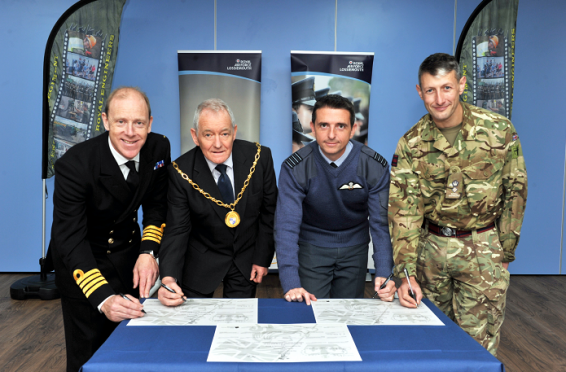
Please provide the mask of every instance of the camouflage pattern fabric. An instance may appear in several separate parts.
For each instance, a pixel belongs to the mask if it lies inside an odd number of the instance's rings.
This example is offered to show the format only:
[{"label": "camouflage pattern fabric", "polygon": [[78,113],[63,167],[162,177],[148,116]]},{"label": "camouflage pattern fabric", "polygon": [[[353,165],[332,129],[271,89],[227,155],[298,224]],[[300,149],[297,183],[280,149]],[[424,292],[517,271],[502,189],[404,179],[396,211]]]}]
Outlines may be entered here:
[{"label": "camouflage pattern fabric", "polygon": [[509,285],[509,273],[502,265],[503,252],[496,229],[462,238],[441,237],[429,234],[424,229],[417,260],[417,278],[424,296],[430,300],[450,318],[491,353],[495,355],[499,344],[500,336],[499,331],[504,319],[506,292]]},{"label": "camouflage pattern fabric", "polygon": [[514,253],[519,239],[527,197],[527,174],[520,142],[514,126],[507,118],[489,111],[461,102],[463,109],[462,128],[452,147],[427,114],[400,139],[391,166],[391,173],[388,216],[394,253],[395,272],[398,277],[404,277],[403,270],[406,266],[410,276],[415,276],[417,249],[422,225],[425,218],[440,226],[446,226],[463,230],[473,230],[485,227],[495,222],[498,227],[499,237],[504,253],[503,262],[512,262],[515,258]]}]

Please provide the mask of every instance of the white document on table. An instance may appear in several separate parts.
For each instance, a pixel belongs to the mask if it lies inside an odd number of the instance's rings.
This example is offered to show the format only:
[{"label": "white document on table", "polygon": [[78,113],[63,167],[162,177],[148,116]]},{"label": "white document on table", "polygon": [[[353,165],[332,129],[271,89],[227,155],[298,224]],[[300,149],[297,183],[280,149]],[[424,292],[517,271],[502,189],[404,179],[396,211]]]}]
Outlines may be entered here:
[{"label": "white document on table", "polygon": [[218,325],[211,346],[207,361],[212,362],[319,362],[342,361],[362,361],[361,357],[346,325],[342,324],[314,324],[268,324],[246,325]]},{"label": "white document on table", "polygon": [[189,299],[181,305],[176,307],[169,307],[165,306],[157,299],[147,299],[143,304],[146,313],[143,317],[130,320],[127,326],[168,326],[193,325],[197,326],[225,324],[257,324],[258,320],[258,302],[256,297],[251,299]]},{"label": "white document on table", "polygon": [[397,298],[392,302],[385,302],[378,299],[320,299],[311,303],[317,324],[333,323],[337,323],[349,325],[392,325],[397,326],[401,325],[422,326],[443,326],[444,324],[422,301],[417,308],[407,308],[401,305]]}]

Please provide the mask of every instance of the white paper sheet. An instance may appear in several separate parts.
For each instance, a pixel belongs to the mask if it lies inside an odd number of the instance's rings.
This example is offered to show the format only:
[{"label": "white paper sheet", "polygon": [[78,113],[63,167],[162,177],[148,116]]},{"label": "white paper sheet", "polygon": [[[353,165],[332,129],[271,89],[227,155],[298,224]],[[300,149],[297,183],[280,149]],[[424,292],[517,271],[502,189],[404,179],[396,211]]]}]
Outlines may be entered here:
[{"label": "white paper sheet", "polygon": [[212,343],[207,362],[318,362],[341,361],[362,361],[357,348],[346,325],[340,324],[259,324],[255,325],[218,325]]},{"label": "white paper sheet", "polygon": [[158,299],[148,299],[143,303],[146,313],[145,317],[130,320],[127,326],[151,326],[208,325],[229,324],[238,323],[257,324],[258,318],[258,302],[256,298],[251,299],[189,299],[183,304],[177,307],[169,307],[162,305]]},{"label": "white paper sheet", "polygon": [[337,323],[349,325],[396,325],[443,326],[444,324],[422,301],[417,309],[406,308],[400,305],[398,298],[391,302],[385,302],[377,299],[318,299],[320,300],[311,302],[317,324],[333,323]]}]

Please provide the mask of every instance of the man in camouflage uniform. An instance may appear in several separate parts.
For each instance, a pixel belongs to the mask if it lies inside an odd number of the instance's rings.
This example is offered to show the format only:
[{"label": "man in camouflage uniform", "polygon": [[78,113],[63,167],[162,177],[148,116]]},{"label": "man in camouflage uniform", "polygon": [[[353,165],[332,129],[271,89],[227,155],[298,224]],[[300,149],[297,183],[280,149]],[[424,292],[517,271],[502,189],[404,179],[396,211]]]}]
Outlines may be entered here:
[{"label": "man in camouflage uniform", "polygon": [[[420,65],[417,91],[429,112],[399,140],[391,166],[391,179],[388,215],[394,252],[395,272],[404,281],[399,289],[400,303],[407,307],[416,307],[424,295],[495,356],[499,342],[499,330],[504,318],[505,298],[509,282],[508,264],[515,259],[514,252],[519,239],[527,195],[527,175],[521,147],[515,128],[508,119],[492,112],[459,101],[467,80],[462,77],[456,59],[448,54],[433,54]],[[408,295],[409,279],[416,296],[416,302]],[[408,280],[403,273],[405,267],[410,275]]]}]

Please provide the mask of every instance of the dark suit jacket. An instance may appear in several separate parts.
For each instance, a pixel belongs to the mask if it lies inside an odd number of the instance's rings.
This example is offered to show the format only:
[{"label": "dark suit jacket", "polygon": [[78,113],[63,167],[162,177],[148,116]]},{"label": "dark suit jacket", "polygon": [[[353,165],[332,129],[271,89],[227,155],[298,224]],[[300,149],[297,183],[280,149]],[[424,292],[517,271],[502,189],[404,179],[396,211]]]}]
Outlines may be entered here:
[{"label": "dark suit jacket", "polygon": [[[109,148],[107,132],[99,136],[74,146],[55,163],[54,213],[49,253],[56,271],[56,283],[63,296],[84,299],[88,291],[82,290],[73,277],[74,270],[80,270],[85,274],[93,269],[98,269],[107,282],[89,294],[88,301],[95,307],[110,295],[120,292],[133,294],[133,275],[132,271],[140,251],[147,250],[158,250],[158,243],[151,241],[140,242],[141,238],[137,215],[138,208],[143,205],[143,226],[153,225],[161,226],[166,217],[167,166],[170,162],[170,143],[163,135],[150,133],[140,152],[140,184],[133,196]],[[162,160],[166,166],[155,169],[156,163]]]},{"label": "dark suit jacket", "polygon": [[[236,208],[241,218],[240,224],[232,229],[225,224],[225,217],[229,209],[219,206],[195,190],[170,164],[168,168],[169,182],[167,223],[160,252],[160,277],[172,276],[188,288],[204,294],[213,292],[224,277],[233,261],[241,272],[249,278],[253,264],[269,268],[274,254],[273,225],[277,194],[276,179],[270,149],[262,145],[260,158],[249,184]],[[192,180],[213,197],[221,201],[221,195],[199,146],[175,160],[179,167]],[[249,173],[257,151],[256,144],[247,141],[235,140],[232,151],[234,171],[235,195],[237,197]]]}]

